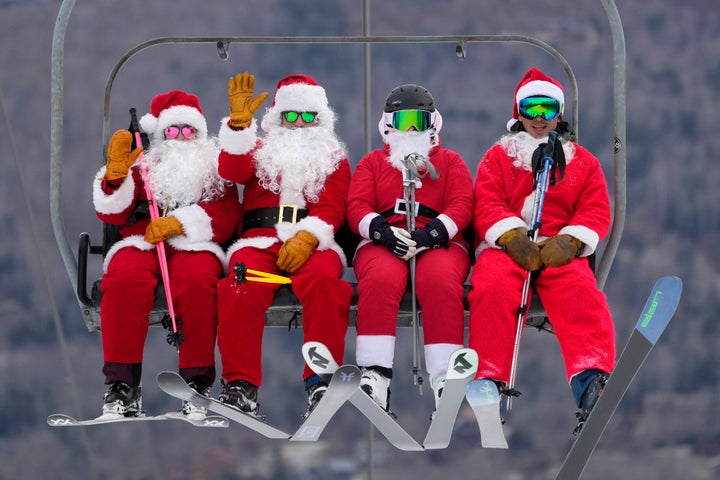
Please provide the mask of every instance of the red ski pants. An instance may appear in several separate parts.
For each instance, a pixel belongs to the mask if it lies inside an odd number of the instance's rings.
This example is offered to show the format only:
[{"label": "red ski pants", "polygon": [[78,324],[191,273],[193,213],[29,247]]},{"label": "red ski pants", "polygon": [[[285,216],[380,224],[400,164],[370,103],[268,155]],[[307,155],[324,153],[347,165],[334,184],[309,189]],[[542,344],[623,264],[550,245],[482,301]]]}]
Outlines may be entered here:
[{"label": "red ski pants", "polygon": [[[265,313],[272,303],[274,295],[281,285],[249,281],[238,285],[232,274],[219,282],[218,291],[219,322],[218,345],[222,360],[223,377],[226,381],[245,380],[257,386],[262,385],[262,341],[265,324]],[[338,364],[343,364],[345,338],[349,321],[349,309],[353,291],[351,286],[342,278],[342,263],[337,253],[331,250],[314,251],[306,263],[292,275],[291,289],[303,306],[302,320],[304,342],[317,341],[327,346]],[[234,272],[235,263],[244,263],[248,269],[281,275],[286,275],[276,265],[280,242],[265,250],[247,246],[235,252],[229,261],[229,272]],[[314,372],[305,364],[303,379],[310,377]]]}]

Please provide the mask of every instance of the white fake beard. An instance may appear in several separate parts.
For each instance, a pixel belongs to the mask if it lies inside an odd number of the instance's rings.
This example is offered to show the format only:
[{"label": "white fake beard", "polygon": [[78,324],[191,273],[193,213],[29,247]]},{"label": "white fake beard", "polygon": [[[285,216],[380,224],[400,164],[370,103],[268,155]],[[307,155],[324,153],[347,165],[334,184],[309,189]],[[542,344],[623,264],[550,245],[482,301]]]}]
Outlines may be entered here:
[{"label": "white fake beard", "polygon": [[195,139],[191,141],[161,140],[153,143],[145,158],[145,163],[148,167],[148,180],[160,207],[171,209],[192,205],[200,202],[218,199],[225,193],[226,181],[218,175],[218,161],[219,149],[213,139]]},{"label": "white fake beard", "polygon": [[[532,161],[533,154],[541,143],[547,143],[549,137],[537,138],[522,130],[521,132],[513,133],[503,136],[499,142],[506,152],[513,160],[513,166],[531,172],[533,168]],[[569,142],[562,142],[564,152],[566,160],[566,164],[570,163],[574,154],[574,146]]]},{"label": "white fake beard", "polygon": [[[388,160],[393,167],[401,171],[403,170],[403,161],[406,156],[413,154],[417,154],[421,156],[416,163],[419,175],[424,176],[427,171],[427,167],[423,159],[429,158],[430,151],[436,143],[434,132],[430,129],[422,132],[413,132],[415,131],[403,132],[395,131],[387,134],[386,141],[390,148],[390,154]],[[417,180],[417,186],[421,188],[421,182]]]},{"label": "white fake beard", "polygon": [[255,165],[260,184],[263,188],[280,195],[280,203],[294,204],[305,207],[305,197],[311,203],[317,203],[327,177],[337,169],[340,162],[345,156],[345,147],[339,140],[333,131],[327,129],[320,125],[311,127],[297,128],[276,127],[269,132],[254,156]]}]

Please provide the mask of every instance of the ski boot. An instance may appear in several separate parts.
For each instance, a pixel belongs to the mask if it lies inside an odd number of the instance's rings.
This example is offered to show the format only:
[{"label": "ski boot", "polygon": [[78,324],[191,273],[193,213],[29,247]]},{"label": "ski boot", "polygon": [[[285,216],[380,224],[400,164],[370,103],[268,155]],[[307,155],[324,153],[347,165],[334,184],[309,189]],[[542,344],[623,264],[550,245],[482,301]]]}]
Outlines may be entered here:
[{"label": "ski boot", "polygon": [[[361,367],[361,377],[360,388],[367,394],[386,412],[390,413],[389,404],[390,390],[389,386],[391,378],[380,371],[380,367]],[[391,369],[384,368],[383,370],[387,370],[391,374]]]},{"label": "ski boot", "polygon": [[327,390],[328,384],[319,375],[315,374],[308,378],[305,382],[305,387],[308,397],[308,403],[307,410],[302,418],[305,420],[315,408],[320,401]]},{"label": "ski boot", "polygon": [[141,415],[141,387],[137,386],[133,387],[126,383],[121,381],[115,381],[109,385],[103,397],[102,417],[132,417]]},{"label": "ski boot", "polygon": [[260,418],[259,411],[259,405],[257,401],[258,387],[246,381],[242,380],[227,382],[221,380],[223,388],[222,392],[217,399],[223,403],[255,417]]},{"label": "ski boot", "polygon": [[578,423],[573,432],[573,435],[577,435],[580,431],[602,393],[605,385],[609,377],[609,374],[604,372],[598,372],[594,377],[585,390],[580,401],[580,411],[576,412]]},{"label": "ski boot", "polygon": [[[207,415],[207,408],[192,402],[183,400],[181,413],[191,420],[203,420]],[[199,394],[208,397],[210,397],[211,387],[204,384],[198,381],[193,380],[187,383],[194,390]]]}]

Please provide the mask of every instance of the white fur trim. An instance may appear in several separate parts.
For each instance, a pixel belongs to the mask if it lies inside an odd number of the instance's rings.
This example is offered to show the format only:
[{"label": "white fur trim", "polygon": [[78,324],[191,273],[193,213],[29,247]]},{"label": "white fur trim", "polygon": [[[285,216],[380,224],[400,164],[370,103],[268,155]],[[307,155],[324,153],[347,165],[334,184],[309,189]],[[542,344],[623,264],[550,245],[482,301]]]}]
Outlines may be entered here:
[{"label": "white fur trim", "polygon": [[463,347],[464,345],[444,343],[439,343],[435,344],[429,344],[424,346],[424,350],[426,367],[427,372],[431,378],[445,376],[447,372],[449,359],[452,354]]},{"label": "white fur trim", "polygon": [[103,264],[103,272],[107,272],[108,266],[114,254],[122,248],[129,247],[133,247],[143,251],[148,251],[154,249],[154,245],[145,241],[142,235],[132,235],[117,242],[111,247],[105,257]]},{"label": "white fur trim", "polygon": [[437,218],[442,222],[446,229],[448,233],[448,238],[451,239],[457,234],[459,230],[456,223],[448,216],[444,214],[440,214]]},{"label": "white fur trim", "polygon": [[180,237],[185,237],[185,241],[192,243],[202,241],[211,241],[213,237],[212,221],[210,217],[201,206],[196,204],[177,209],[171,212],[168,216],[176,218],[180,222],[185,233]]},{"label": "white fur trim", "polygon": [[228,126],[229,116],[222,119],[218,137],[221,148],[231,154],[244,154],[249,152],[255,147],[257,140],[257,122],[255,118],[252,119],[251,125],[247,128],[240,130],[234,130]]},{"label": "white fur trim", "polygon": [[515,99],[516,103],[525,98],[533,96],[547,96],[559,100],[561,104],[561,113],[563,112],[564,102],[564,94],[561,88],[550,82],[542,80],[535,80],[527,83],[518,89]]},{"label": "white fur trim", "polygon": [[277,90],[272,107],[280,112],[289,111],[307,111],[318,112],[328,106],[328,100],[324,88],[320,86],[304,84],[294,84],[286,85]]},{"label": "white fur trim", "polygon": [[332,247],[335,243],[334,236],[334,230],[333,226],[315,216],[309,216],[294,224],[288,222],[284,222],[276,224],[276,228],[279,239],[284,242],[295,235],[299,231],[306,231],[314,235],[317,239],[319,243],[317,249],[320,250],[325,250]]},{"label": "white fur trim", "polygon": [[375,217],[380,216],[378,213],[372,212],[364,216],[359,223],[358,228],[359,233],[362,238],[366,239],[370,239],[370,234],[369,230],[370,224]]},{"label": "white fur trim", "polygon": [[387,368],[392,368],[394,359],[395,343],[396,336],[380,335],[358,335],[356,339],[356,361],[359,366],[379,366]]},{"label": "white fur trim", "polygon": [[518,217],[507,217],[491,226],[487,231],[485,235],[484,241],[488,243],[489,246],[501,249],[496,243],[499,237],[511,230],[517,228],[527,228],[527,224],[523,220]]},{"label": "white fur trim", "polygon": [[106,168],[104,165],[99,171],[93,182],[93,203],[96,211],[103,214],[115,214],[120,213],[127,209],[132,203],[134,199],[135,189],[134,181],[131,174],[127,176],[119,187],[113,193],[109,195],[104,192],[102,188],[102,182],[105,176]]},{"label": "white fur trim", "polygon": [[584,226],[576,225],[568,225],[560,230],[557,234],[567,234],[579,240],[584,244],[580,254],[581,257],[585,257],[591,255],[595,250],[599,241],[599,237],[596,232]]},{"label": "white fur trim", "polygon": [[226,255],[226,267],[227,269],[230,259],[234,253],[243,248],[250,247],[261,249],[266,249],[278,242],[278,239],[274,237],[267,237],[261,236],[257,237],[241,238],[234,242],[228,249]]}]

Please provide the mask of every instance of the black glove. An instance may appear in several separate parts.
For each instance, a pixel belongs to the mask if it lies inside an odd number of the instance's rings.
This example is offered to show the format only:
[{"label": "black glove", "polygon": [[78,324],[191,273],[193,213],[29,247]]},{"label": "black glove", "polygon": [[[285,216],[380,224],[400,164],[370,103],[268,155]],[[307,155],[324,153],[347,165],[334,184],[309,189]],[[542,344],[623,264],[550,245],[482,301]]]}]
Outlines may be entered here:
[{"label": "black glove", "polygon": [[445,245],[449,242],[449,235],[447,230],[442,221],[437,218],[434,218],[426,224],[424,228],[412,232],[411,235],[412,239],[416,242],[418,249],[425,248],[433,248]]},{"label": "black glove", "polygon": [[416,244],[407,230],[391,226],[384,217],[377,215],[371,222],[369,228],[370,237],[374,244],[378,244],[383,245],[395,255],[405,260],[412,258],[417,253]]}]

